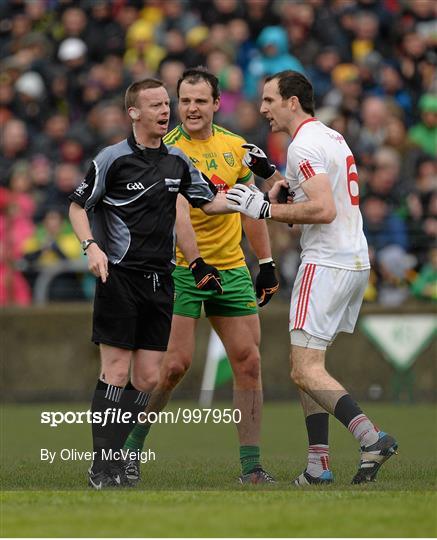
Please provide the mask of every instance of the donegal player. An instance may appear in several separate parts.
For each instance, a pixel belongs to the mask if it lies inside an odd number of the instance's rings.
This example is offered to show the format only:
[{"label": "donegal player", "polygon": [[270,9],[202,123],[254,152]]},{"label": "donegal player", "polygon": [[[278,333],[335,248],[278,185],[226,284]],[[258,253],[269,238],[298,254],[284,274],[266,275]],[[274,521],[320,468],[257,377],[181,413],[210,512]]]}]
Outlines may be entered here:
[{"label": "donegal player", "polygon": [[[168,402],[172,391],[190,367],[194,351],[196,326],[203,306],[207,317],[224,344],[234,375],[234,406],[242,411],[242,420],[237,426],[240,445],[241,483],[254,483],[273,482],[273,478],[262,468],[260,460],[260,430],[262,399],[259,346],[260,340],[260,327],[254,290],[241,247],[242,225],[251,247],[259,260],[260,271],[256,279],[256,292],[260,306],[265,305],[279,288],[272,258],[267,228],[264,222],[233,214],[205,217],[187,203],[179,196],[176,227],[178,240],[177,265],[173,275],[176,293],[170,340],[161,370],[159,381],[145,412],[162,410]],[[167,146],[176,146],[187,155],[198,169],[207,175],[219,190],[225,192],[238,182],[248,185],[253,183],[252,172],[242,163],[244,139],[214,124],[213,117],[220,104],[218,81],[215,76],[202,68],[185,70],[177,85],[181,123],[163,139]],[[191,270],[204,261],[220,270],[223,294],[213,291],[203,291],[197,288]],[[151,425],[138,423],[124,444],[126,448],[141,449]],[[197,260],[190,259],[190,233],[195,236],[201,257]],[[139,477],[138,463],[132,462],[126,468],[127,477],[134,483]]]}]

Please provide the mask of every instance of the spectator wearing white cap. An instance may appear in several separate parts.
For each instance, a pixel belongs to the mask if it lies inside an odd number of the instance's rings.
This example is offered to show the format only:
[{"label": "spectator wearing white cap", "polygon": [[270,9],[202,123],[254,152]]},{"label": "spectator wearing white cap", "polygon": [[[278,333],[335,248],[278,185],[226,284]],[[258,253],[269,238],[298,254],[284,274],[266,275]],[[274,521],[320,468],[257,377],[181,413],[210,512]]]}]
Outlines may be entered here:
[{"label": "spectator wearing white cap", "polygon": [[37,100],[43,99],[45,92],[45,85],[43,80],[40,74],[33,71],[25,73],[19,77],[15,84],[15,89],[20,93],[30,98]]},{"label": "spectator wearing white cap", "polygon": [[15,108],[16,115],[25,122],[32,133],[35,133],[41,129],[49,113],[45,100],[46,94],[46,89],[44,81],[41,75],[35,71],[28,71],[20,76],[15,83],[15,89],[17,93]]},{"label": "spectator wearing white cap", "polygon": [[85,43],[81,39],[77,38],[68,38],[60,43],[58,54],[58,58],[62,63],[67,63],[68,67],[73,67],[77,66],[79,61],[81,61],[85,58],[87,51],[87,47]]},{"label": "spectator wearing white cap", "polygon": [[72,107],[70,116],[78,117],[82,108],[82,97],[83,89],[85,85],[89,68],[87,61],[87,46],[80,38],[68,38],[61,42],[58,52],[58,58],[64,65],[67,70],[67,94],[68,100]]}]

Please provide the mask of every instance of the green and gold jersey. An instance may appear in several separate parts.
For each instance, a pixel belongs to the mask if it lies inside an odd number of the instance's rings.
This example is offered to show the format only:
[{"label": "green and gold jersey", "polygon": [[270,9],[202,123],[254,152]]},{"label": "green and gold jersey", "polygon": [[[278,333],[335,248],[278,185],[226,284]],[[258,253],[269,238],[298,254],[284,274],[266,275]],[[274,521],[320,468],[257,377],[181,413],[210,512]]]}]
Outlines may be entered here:
[{"label": "green and gold jersey", "polygon": [[[189,157],[193,164],[213,182],[219,191],[225,192],[239,182],[246,182],[251,178],[252,174],[250,170],[242,164],[242,159],[246,151],[240,146],[246,142],[243,138],[213,123],[211,136],[206,140],[192,139],[184,129],[182,125],[176,127],[164,137],[164,144],[177,146]],[[245,266],[244,256],[240,245],[242,234],[240,213],[224,215],[207,216],[201,209],[191,208],[190,215],[200,252],[205,261],[221,270],[225,270]],[[180,266],[189,266],[179,248],[176,250],[176,264]]]}]

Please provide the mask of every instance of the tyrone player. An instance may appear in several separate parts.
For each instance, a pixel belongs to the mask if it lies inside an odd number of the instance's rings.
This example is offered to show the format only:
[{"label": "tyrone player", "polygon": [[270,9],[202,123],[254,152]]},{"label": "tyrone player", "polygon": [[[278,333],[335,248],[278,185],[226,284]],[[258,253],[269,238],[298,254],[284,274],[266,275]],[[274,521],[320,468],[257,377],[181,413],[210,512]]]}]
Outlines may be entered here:
[{"label": "tyrone player", "polygon": [[[342,135],[326,126],[314,117],[313,89],[310,82],[301,74],[293,71],[284,71],[267,78],[264,87],[260,112],[269,120],[272,131],[288,133],[292,139],[288,149],[285,179],[281,176],[269,162],[264,152],[254,145],[250,145],[243,161],[255,174],[269,180],[269,187],[276,181],[270,192],[264,195],[252,186],[237,185],[227,193],[230,208],[235,209],[252,218],[270,218],[280,222],[302,224],[302,261],[293,287],[290,312],[291,360],[291,377],[298,387],[305,416],[309,442],[308,464],[306,470],[295,479],[296,485],[333,482],[333,476],[329,468],[328,423],[329,413],[343,423],[359,442],[361,449],[360,467],[351,482],[358,483],[374,480],[380,467],[397,450],[397,443],[393,437],[379,430],[363,412],[344,387],[325,370],[325,351],[339,332],[353,333],[369,276],[370,268],[367,243],[362,228],[362,219],[359,207],[359,191],[357,170],[353,156]],[[278,195],[285,186],[293,197],[293,204],[278,204]]]}]

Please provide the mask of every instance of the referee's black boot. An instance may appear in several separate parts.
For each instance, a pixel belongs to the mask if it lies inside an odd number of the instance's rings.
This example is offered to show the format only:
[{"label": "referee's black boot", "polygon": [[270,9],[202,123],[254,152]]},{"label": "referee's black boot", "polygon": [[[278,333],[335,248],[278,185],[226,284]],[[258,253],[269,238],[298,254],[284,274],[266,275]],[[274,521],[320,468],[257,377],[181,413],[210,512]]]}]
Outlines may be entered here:
[{"label": "referee's black boot", "polygon": [[139,480],[139,465],[136,461],[128,460],[119,459],[113,460],[109,463],[109,468],[110,474],[120,487],[132,487],[136,485]]},{"label": "referee's black boot", "polygon": [[108,467],[100,467],[93,470],[95,467],[94,463],[93,466],[89,468],[88,473],[88,486],[96,490],[99,490],[109,488],[115,488],[121,485],[120,474],[114,474],[110,471]]}]

